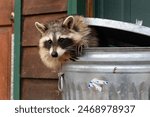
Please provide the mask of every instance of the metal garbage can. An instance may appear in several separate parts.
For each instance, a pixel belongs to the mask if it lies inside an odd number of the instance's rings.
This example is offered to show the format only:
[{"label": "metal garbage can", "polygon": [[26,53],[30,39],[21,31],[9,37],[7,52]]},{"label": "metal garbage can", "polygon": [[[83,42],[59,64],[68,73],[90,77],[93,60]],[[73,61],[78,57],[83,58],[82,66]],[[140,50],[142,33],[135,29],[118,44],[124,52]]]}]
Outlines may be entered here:
[{"label": "metal garbage can", "polygon": [[[97,27],[97,30],[102,30],[103,28],[107,30],[116,30],[116,34],[119,31],[123,31],[125,34],[125,36],[119,36],[123,33],[118,33],[119,38],[129,38],[131,33],[131,36],[134,36],[134,40],[138,39],[137,45],[131,43],[132,47],[104,47],[88,48],[84,50],[84,56],[80,57],[77,62],[70,62],[66,64],[63,68],[63,76],[60,77],[61,86],[63,99],[77,99],[96,100],[94,99],[103,100],[132,100],[142,100],[142,99],[146,100],[150,99],[150,48],[147,46],[150,46],[150,28],[133,24],[122,22],[110,20],[100,19],[88,18],[87,21],[90,26]],[[126,33],[130,33],[127,37],[126,37]],[[109,33],[102,31],[108,35]],[[139,47],[139,45],[143,46],[145,47]]]}]

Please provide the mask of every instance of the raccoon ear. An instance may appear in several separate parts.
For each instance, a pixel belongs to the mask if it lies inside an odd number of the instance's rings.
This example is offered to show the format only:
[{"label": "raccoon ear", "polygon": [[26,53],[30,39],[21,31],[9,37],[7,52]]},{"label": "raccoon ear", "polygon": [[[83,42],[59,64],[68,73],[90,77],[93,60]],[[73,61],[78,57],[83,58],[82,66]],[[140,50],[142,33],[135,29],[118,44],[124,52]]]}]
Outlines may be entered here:
[{"label": "raccoon ear", "polygon": [[38,22],[35,22],[35,25],[39,32],[43,34],[44,32],[45,34],[45,32],[47,29],[48,28],[44,25]]},{"label": "raccoon ear", "polygon": [[73,16],[69,16],[64,20],[63,25],[64,26],[69,27],[67,28],[71,29],[75,26],[74,25],[75,20]]}]

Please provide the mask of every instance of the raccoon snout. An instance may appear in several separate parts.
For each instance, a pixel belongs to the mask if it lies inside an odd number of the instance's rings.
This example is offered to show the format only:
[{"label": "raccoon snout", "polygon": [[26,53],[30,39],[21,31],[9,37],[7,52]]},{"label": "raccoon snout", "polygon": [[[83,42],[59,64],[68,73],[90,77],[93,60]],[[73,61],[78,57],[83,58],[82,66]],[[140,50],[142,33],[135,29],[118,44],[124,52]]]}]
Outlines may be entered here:
[{"label": "raccoon snout", "polygon": [[52,57],[58,57],[58,53],[55,51],[54,50],[51,54]]}]

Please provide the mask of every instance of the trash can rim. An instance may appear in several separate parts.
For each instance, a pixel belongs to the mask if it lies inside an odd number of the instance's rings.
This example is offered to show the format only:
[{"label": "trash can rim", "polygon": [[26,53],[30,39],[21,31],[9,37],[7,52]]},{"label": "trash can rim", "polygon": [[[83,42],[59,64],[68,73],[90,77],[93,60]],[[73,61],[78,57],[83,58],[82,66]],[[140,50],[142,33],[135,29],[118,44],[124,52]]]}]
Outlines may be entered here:
[{"label": "trash can rim", "polygon": [[122,30],[135,33],[144,35],[149,36],[150,36],[150,28],[145,26],[140,25],[132,23],[125,22],[121,21],[106,19],[100,18],[87,18],[89,17],[85,18],[85,23],[86,23],[91,26],[96,26],[109,28]]}]

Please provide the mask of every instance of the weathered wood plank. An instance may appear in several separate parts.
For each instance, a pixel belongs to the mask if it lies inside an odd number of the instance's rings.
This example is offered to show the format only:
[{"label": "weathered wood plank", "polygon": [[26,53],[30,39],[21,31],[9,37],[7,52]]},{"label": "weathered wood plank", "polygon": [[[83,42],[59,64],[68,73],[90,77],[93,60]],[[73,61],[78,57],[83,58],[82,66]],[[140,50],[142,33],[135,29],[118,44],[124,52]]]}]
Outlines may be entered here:
[{"label": "weathered wood plank", "polygon": [[4,28],[0,28],[0,99],[10,99],[10,54],[11,52],[10,53],[11,49],[10,51],[11,45],[10,46],[11,32],[11,28],[7,28],[3,27]]},{"label": "weathered wood plank", "polygon": [[67,1],[69,0],[23,0],[23,15],[31,15],[36,14],[51,13],[62,12],[67,11]]},{"label": "weathered wood plank", "polygon": [[57,99],[61,99],[61,93],[58,91],[57,84],[58,81],[57,80],[43,79],[45,80],[41,79],[24,79],[26,78],[22,79],[22,86],[21,93],[22,91],[21,98],[21,99],[26,100],[30,100],[34,99],[34,100],[38,99],[43,100],[51,99],[53,100]]},{"label": "weathered wood plank", "polygon": [[12,6],[13,0],[0,0],[0,25],[11,25],[11,21],[10,18],[12,10]]}]

